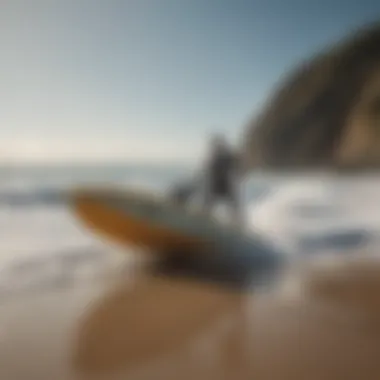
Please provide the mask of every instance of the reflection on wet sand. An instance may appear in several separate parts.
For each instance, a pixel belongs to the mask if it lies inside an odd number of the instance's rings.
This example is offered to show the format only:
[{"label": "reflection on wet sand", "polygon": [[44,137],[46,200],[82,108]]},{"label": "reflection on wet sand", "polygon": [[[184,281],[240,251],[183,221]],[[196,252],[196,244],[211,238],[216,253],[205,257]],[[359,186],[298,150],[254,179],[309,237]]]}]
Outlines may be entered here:
[{"label": "reflection on wet sand", "polygon": [[[245,296],[235,292],[223,292],[211,286],[200,285],[184,280],[173,280],[157,277],[145,277],[134,283],[118,287],[99,302],[93,305],[83,317],[78,332],[78,343],[74,357],[75,366],[80,372],[91,373],[112,372],[118,370],[133,370],[153,364],[160,365],[169,358],[173,367],[173,359],[182,351],[195,354],[199,348],[207,357],[207,347],[213,340],[210,335],[216,335],[224,330],[243,306]],[[182,371],[176,374],[183,378]]]},{"label": "reflection on wet sand", "polygon": [[301,291],[291,297],[280,290],[274,293],[246,293],[230,292],[212,285],[198,284],[186,281],[141,276],[137,282],[118,286],[89,308],[77,327],[76,344],[73,353],[74,367],[82,377],[87,379],[94,375],[112,378],[118,374],[130,379],[254,379],[268,380],[297,379],[322,379],[327,380],[376,379],[380,378],[380,364],[378,360],[380,345],[378,330],[380,304],[375,297],[365,298],[360,303],[357,296],[372,289],[372,295],[380,291],[380,282],[375,275],[368,275],[369,271],[380,273],[380,263],[376,260],[369,262],[341,262],[333,271],[327,268],[303,272],[298,278]]},{"label": "reflection on wet sand", "polygon": [[[174,354],[183,349],[197,351],[194,347],[208,340],[208,331],[214,334],[218,327],[235,319],[246,306],[250,287],[262,291],[265,277],[268,283],[272,283],[277,276],[282,262],[275,252],[264,246],[267,251],[252,254],[228,255],[205,253],[197,255],[173,255],[150,266],[145,268],[144,275],[135,283],[128,285],[124,283],[103,299],[98,305],[94,305],[84,317],[79,333],[79,344],[75,362],[77,368],[86,372],[114,371],[118,368],[132,369],[140,365],[146,366],[151,360],[156,361]],[[238,326],[241,332],[242,319]]]},{"label": "reflection on wet sand", "polygon": [[316,299],[322,299],[328,302],[344,306],[349,314],[356,313],[367,319],[367,326],[369,326],[369,321],[372,321],[371,326],[372,332],[376,328],[380,331],[380,262],[379,258],[365,259],[354,257],[349,257],[342,263],[338,261],[336,265],[332,265],[328,268],[324,267],[316,267],[305,275],[305,288],[308,292],[308,295]]},{"label": "reflection on wet sand", "polygon": [[28,293],[0,305],[0,379],[76,380],[111,379],[164,379],[198,379],[321,380],[378,380],[380,376],[380,300],[380,260],[375,258],[339,258],[334,266],[306,266],[292,276],[294,287],[290,293],[280,284],[269,292],[255,289],[245,291],[214,282],[204,282],[198,279],[148,273],[144,270],[110,274],[107,278],[90,280],[65,289],[46,286],[45,291]]}]

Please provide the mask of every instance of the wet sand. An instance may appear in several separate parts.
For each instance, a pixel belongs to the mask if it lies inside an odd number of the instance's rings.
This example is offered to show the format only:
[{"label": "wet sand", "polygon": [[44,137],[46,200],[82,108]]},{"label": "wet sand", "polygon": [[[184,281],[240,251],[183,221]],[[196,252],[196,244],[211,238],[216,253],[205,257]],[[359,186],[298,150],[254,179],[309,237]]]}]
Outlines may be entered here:
[{"label": "wet sand", "polygon": [[1,313],[0,378],[5,379],[160,379],[224,379],[299,380],[321,379],[326,380],[380,379],[380,264],[377,259],[357,260],[347,259],[332,270],[328,268],[304,269],[294,281],[300,291],[289,293],[280,286],[269,292],[237,289],[198,280],[137,272],[133,274],[115,274],[112,279],[103,279],[61,290],[50,289],[5,302],[0,305]]}]

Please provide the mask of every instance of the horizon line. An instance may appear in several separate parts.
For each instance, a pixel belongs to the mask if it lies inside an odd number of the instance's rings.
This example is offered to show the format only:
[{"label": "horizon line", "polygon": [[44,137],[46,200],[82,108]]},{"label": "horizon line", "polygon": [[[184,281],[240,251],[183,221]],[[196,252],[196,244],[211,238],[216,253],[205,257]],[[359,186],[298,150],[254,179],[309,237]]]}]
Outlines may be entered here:
[{"label": "horizon line", "polygon": [[68,160],[0,160],[0,167],[4,167],[33,166],[102,166],[125,165],[138,165],[161,166],[183,166],[196,165],[198,161],[197,159],[185,160],[161,159],[162,160],[152,159],[90,159]]}]

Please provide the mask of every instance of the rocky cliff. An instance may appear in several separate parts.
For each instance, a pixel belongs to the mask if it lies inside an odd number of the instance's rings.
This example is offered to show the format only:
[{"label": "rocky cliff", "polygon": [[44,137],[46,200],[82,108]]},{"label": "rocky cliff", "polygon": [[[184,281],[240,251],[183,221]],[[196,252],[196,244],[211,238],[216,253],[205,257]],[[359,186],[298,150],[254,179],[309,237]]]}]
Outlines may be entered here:
[{"label": "rocky cliff", "polygon": [[361,166],[380,166],[380,22],[355,32],[342,41],[337,42],[320,53],[296,67],[267,101],[261,113],[247,124],[243,138],[243,155],[248,171],[258,167],[274,170],[303,169],[333,167],[351,168]]}]

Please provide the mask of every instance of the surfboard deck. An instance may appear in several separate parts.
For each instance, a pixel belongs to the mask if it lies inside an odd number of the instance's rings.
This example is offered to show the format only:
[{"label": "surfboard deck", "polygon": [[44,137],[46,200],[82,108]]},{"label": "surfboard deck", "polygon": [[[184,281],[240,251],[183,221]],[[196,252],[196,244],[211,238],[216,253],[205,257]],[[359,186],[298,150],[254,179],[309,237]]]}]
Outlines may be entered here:
[{"label": "surfboard deck", "polygon": [[75,189],[71,194],[72,205],[75,215],[91,230],[97,234],[122,245],[143,248],[166,255],[175,252],[185,252],[198,251],[203,248],[210,248],[216,237],[216,233],[224,226],[206,215],[194,210],[190,210],[171,201],[147,191],[143,192],[113,187],[105,187],[99,188],[90,187]]}]

